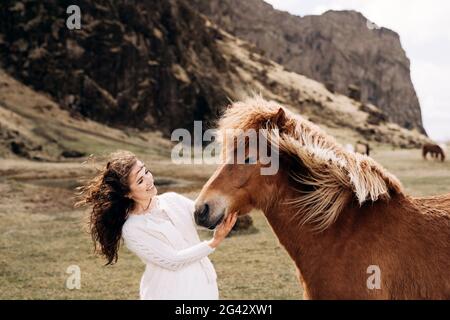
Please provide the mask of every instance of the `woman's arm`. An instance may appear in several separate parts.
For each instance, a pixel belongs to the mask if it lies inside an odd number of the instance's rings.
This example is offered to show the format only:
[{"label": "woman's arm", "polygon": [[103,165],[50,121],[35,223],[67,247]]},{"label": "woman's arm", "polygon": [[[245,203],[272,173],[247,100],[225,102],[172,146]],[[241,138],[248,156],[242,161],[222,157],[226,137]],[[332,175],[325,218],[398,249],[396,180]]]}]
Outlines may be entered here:
[{"label": "woman's arm", "polygon": [[152,263],[164,268],[171,270],[177,270],[189,264],[199,260],[213,252],[215,247],[210,246],[208,241],[204,241],[183,250],[176,250],[161,240],[156,236],[138,226],[133,226],[130,228],[124,228],[122,236],[128,249],[134,253],[146,263]]},{"label": "woman's arm", "polygon": [[173,192],[171,192],[172,196],[175,197],[176,201],[183,206],[184,211],[187,211],[190,215],[193,220],[194,220],[195,202],[189,198],[181,194]]},{"label": "woman's arm", "polygon": [[213,252],[218,245],[223,241],[231,230],[237,218],[237,214],[233,213],[228,215],[222,223],[215,230],[213,238],[208,241],[204,241],[185,249],[179,250],[174,249],[149,231],[144,229],[138,225],[124,226],[122,233],[126,246],[146,263],[153,263],[167,269],[176,270],[186,265],[201,259]]}]

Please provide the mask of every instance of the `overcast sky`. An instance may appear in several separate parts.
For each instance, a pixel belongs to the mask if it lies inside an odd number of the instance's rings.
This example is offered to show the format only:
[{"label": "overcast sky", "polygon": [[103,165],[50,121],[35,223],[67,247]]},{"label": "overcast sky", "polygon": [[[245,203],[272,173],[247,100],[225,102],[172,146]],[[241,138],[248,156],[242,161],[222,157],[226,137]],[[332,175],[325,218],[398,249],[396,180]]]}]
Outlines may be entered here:
[{"label": "overcast sky", "polygon": [[277,9],[301,16],[315,14],[321,14],[328,10],[355,10],[360,12],[367,18],[379,26],[385,27],[395,31],[399,34],[402,45],[411,63],[411,78],[420,102],[424,126],[429,136],[439,142],[450,139],[450,1],[442,0],[337,0],[265,0]]}]

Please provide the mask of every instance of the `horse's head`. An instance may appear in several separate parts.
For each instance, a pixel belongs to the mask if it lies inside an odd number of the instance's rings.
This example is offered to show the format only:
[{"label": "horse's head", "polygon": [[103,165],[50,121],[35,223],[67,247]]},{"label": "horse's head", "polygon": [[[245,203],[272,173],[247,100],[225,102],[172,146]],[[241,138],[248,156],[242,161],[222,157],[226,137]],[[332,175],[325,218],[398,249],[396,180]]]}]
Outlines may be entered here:
[{"label": "horse's head", "polygon": [[[275,103],[257,98],[235,104],[225,112],[219,123],[219,132],[230,129],[241,129],[245,132],[252,129],[258,131],[258,142],[256,146],[249,143],[240,143],[227,137],[227,143],[222,144],[222,153],[227,160],[217,170],[204,186],[196,202],[195,219],[197,224],[214,229],[228,213],[238,211],[239,215],[247,214],[252,208],[261,209],[266,213],[276,212],[280,205],[295,208],[294,218],[303,223],[311,222],[319,229],[324,229],[333,223],[346,205],[354,198],[361,204],[367,201],[375,201],[379,198],[388,199],[392,194],[402,193],[401,183],[393,176],[369,157],[346,151],[330,136],[323,132],[319,127]],[[279,169],[271,174],[263,174],[262,170],[267,169],[267,162],[263,155],[262,148],[273,151],[272,145],[277,145],[275,158],[271,153],[271,160],[277,160]],[[269,130],[266,141],[261,141],[260,131]],[[239,155],[246,160],[241,163],[237,159]]]},{"label": "horse's head", "polygon": [[[243,135],[227,135],[227,143],[223,143],[222,150],[224,161],[203,187],[196,201],[194,218],[197,224],[213,230],[229,212],[237,212],[240,216],[248,213],[254,208],[261,209],[265,207],[271,198],[277,192],[276,187],[281,174],[277,166],[276,170],[266,170],[274,168],[274,160],[279,161],[278,154],[261,133],[261,124],[256,121],[253,126],[247,126],[242,129],[245,137],[241,139]],[[271,117],[272,124],[278,124],[283,121],[284,113],[283,108],[276,109]],[[247,135],[252,128],[254,135]],[[256,143],[251,143],[252,139],[256,137]],[[270,159],[268,159],[267,153],[270,153]]]},{"label": "horse's head", "polygon": [[265,177],[260,174],[261,165],[258,161],[258,159],[247,155],[244,164],[232,163],[221,164],[204,186],[196,202],[195,220],[197,224],[212,229],[216,227],[228,213],[238,211],[239,216],[251,212],[251,208],[258,207],[261,200],[261,196],[269,194],[273,192],[270,181],[271,177]]}]

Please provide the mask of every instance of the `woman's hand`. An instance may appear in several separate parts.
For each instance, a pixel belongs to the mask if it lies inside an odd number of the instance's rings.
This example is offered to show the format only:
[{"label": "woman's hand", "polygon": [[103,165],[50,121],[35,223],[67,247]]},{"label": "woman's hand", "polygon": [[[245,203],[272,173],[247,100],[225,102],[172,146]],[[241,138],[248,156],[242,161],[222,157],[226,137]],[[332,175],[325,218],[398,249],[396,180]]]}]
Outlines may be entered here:
[{"label": "woman's hand", "polygon": [[237,219],[237,212],[233,212],[233,213],[228,214],[228,216],[222,221],[220,225],[218,225],[214,232],[214,237],[209,242],[209,246],[213,248],[216,248],[226,237],[231,230],[235,223]]}]

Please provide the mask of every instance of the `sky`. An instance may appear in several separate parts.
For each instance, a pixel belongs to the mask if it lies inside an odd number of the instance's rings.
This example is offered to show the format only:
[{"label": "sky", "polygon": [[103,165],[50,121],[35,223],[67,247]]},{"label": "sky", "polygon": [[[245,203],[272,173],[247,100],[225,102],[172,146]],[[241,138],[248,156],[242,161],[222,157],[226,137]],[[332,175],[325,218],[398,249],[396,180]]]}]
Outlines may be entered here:
[{"label": "sky", "polygon": [[264,0],[279,10],[287,11],[292,14],[301,16],[314,14],[315,15],[321,14],[328,10],[355,10],[360,12],[369,20],[379,26],[385,27],[395,31],[400,35],[401,44],[410,60],[411,74],[412,81],[420,102],[424,127],[430,137],[438,142],[450,141],[450,83],[449,79],[450,73],[450,1],[442,0],[317,0]]}]

